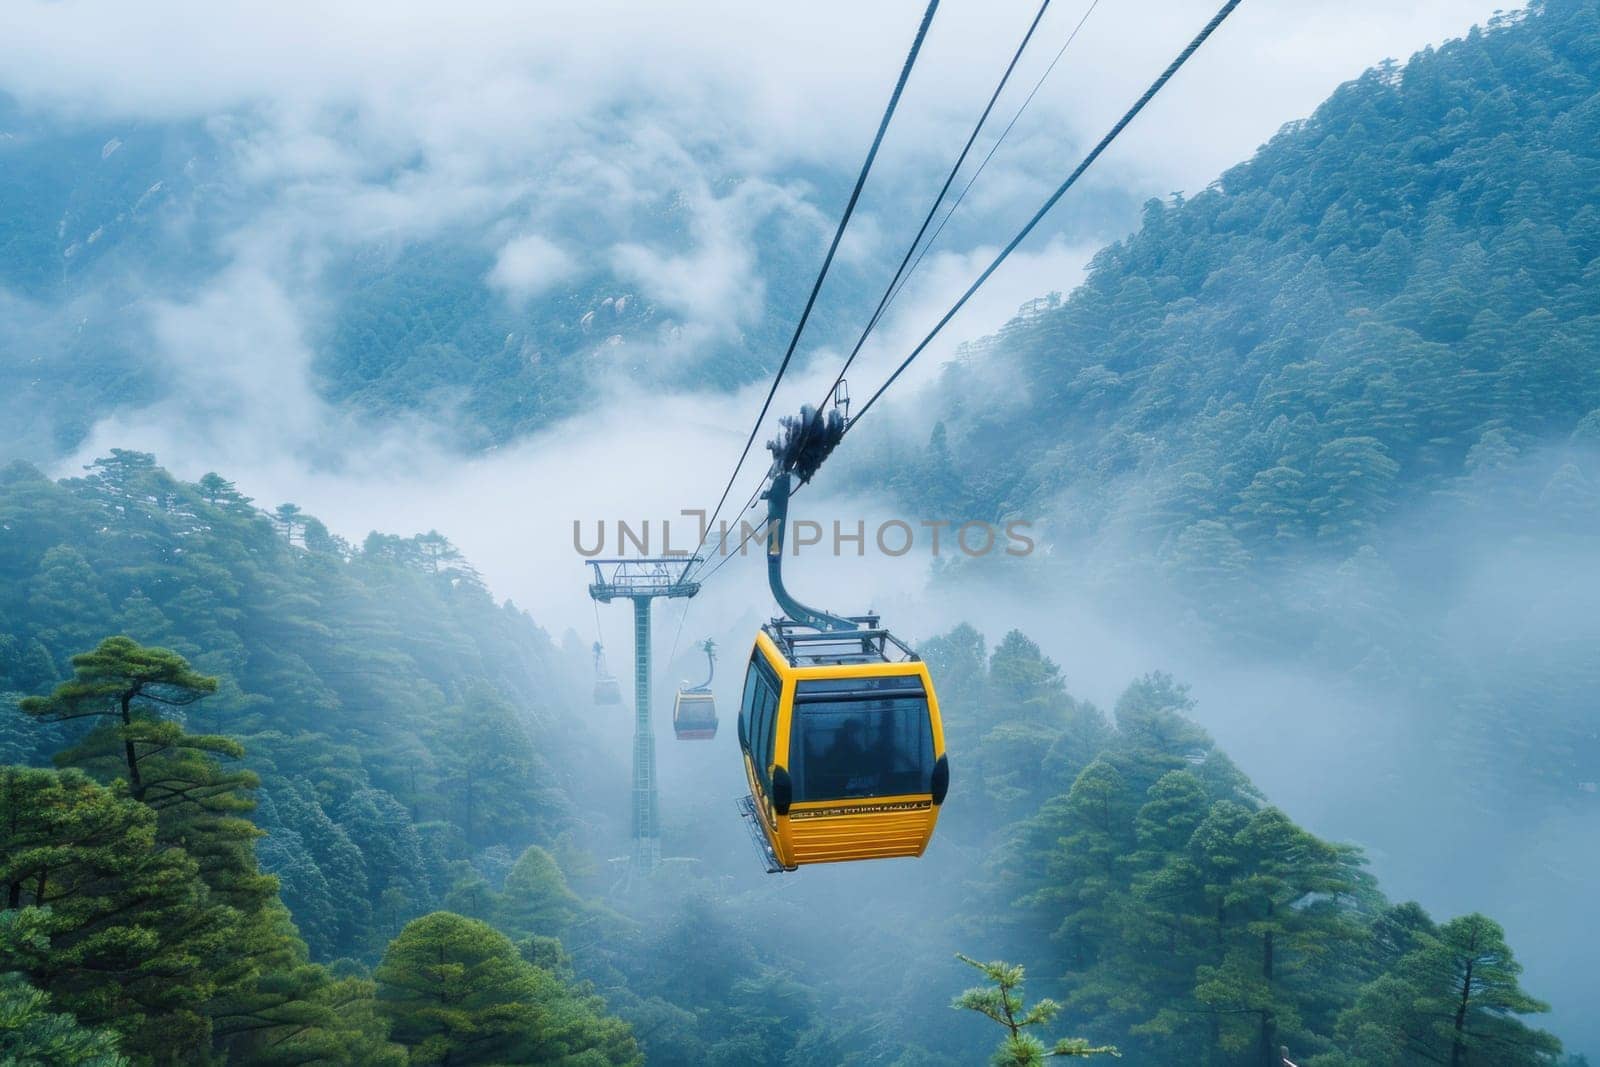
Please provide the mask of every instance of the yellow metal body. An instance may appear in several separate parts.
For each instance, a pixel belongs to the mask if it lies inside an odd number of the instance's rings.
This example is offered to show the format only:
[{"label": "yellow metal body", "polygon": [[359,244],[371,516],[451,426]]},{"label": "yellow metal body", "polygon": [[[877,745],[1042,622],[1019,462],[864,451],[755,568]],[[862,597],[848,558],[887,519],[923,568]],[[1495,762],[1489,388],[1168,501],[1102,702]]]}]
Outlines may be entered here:
[{"label": "yellow metal body", "polygon": [[[815,802],[794,802],[786,815],[780,815],[764,789],[749,751],[743,753],[751,796],[763,830],[780,864],[788,870],[807,864],[901,857],[921,857],[933,833],[940,810],[931,793],[911,794]],[[766,768],[769,782],[788,757],[796,689],[798,681],[915,676],[921,679],[930,716],[935,762],[946,754],[937,698],[925,663],[919,660],[904,662],[876,662],[820,666],[792,666],[765,631],[757,633],[754,654],[762,657],[781,683],[773,748],[774,761]]]}]

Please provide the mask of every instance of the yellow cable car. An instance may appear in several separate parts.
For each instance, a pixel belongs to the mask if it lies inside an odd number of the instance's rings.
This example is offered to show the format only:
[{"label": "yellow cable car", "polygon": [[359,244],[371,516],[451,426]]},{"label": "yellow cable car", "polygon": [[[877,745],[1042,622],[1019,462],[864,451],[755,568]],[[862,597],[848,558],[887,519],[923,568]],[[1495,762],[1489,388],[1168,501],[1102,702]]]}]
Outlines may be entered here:
[{"label": "yellow cable car", "polygon": [[743,691],[738,729],[750,794],[741,804],[764,843],[769,869],[791,871],[804,864],[922,855],[932,835],[948,788],[949,772],[937,700],[926,664],[869,616],[851,620],[860,626],[852,632],[809,631],[788,620],[776,620],[758,631]]}]

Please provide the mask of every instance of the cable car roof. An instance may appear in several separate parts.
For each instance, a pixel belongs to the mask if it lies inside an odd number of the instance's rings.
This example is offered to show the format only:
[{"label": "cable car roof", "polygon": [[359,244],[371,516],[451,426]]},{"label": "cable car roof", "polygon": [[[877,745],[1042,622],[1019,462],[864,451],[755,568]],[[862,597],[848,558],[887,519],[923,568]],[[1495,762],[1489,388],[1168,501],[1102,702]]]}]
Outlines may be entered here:
[{"label": "cable car roof", "polygon": [[917,662],[921,659],[912,648],[879,625],[880,619],[876,614],[847,618],[858,626],[856,630],[820,631],[783,617],[773,618],[763,628],[791,666],[832,666],[848,664]]}]

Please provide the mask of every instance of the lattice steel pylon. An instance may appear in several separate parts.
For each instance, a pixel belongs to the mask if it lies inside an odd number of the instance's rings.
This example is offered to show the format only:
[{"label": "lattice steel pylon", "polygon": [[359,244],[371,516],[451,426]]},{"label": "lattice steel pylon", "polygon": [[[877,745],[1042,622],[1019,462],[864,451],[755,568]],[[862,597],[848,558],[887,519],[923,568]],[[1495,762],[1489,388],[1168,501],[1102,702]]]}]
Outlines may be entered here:
[{"label": "lattice steel pylon", "polygon": [[632,829],[631,872],[651,873],[661,861],[655,758],[655,741],[651,718],[651,602],[656,598],[692,597],[699,591],[700,583],[686,580],[687,571],[699,560],[695,556],[589,560],[593,578],[588,589],[593,600],[605,604],[617,599],[631,599],[634,610],[635,673],[635,729],[633,743]]}]

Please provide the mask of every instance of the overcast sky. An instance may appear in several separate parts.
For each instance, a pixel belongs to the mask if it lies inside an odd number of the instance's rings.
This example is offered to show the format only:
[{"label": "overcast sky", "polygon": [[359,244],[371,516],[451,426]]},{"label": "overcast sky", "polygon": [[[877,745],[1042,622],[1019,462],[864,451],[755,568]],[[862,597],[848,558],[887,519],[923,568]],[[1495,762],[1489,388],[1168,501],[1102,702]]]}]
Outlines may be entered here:
[{"label": "overcast sky", "polygon": [[[332,106],[356,109],[358,130],[344,140],[368,150],[416,145],[467,170],[492,170],[564,123],[602,121],[617,104],[650,100],[661,123],[683,139],[721,142],[752,173],[777,173],[799,161],[853,162],[858,157],[922,12],[920,1],[867,4],[826,0],[808,5],[477,0],[441,4],[420,0],[286,0],[216,4],[175,0],[11,0],[0,9],[0,86],[27,99],[94,113],[133,116],[202,116],[248,104],[267,105],[287,127]],[[1385,57],[1403,58],[1487,18],[1497,6],[1489,0],[1248,0],[1121,146],[1117,158],[1158,187],[1194,188],[1249,152],[1283,122],[1307,113],[1333,86]],[[1098,132],[1215,10],[1210,0],[1102,0],[1036,106],[1032,125]],[[929,131],[970,120],[1035,8],[1034,0],[946,0],[934,22],[890,155],[946,147],[923,143]],[[1018,81],[1027,86],[1087,8],[1087,0],[1056,0]],[[324,161],[303,157],[283,165],[315,166]]]}]

